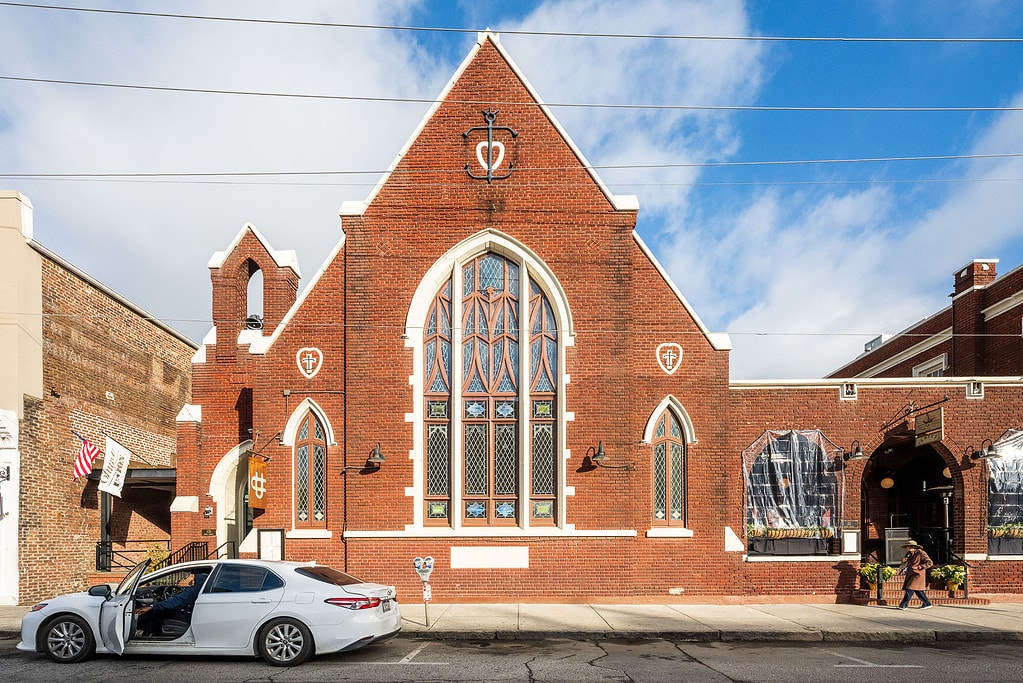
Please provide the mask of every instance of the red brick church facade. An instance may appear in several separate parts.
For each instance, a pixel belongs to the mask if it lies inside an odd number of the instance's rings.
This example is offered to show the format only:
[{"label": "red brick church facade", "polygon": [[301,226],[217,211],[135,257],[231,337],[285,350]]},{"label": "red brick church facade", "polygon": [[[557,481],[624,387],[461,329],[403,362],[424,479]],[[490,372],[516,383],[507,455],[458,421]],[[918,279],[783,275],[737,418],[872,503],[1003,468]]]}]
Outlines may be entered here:
[{"label": "red brick church facade", "polygon": [[[636,233],[637,199],[610,194],[494,37],[485,33],[368,200],[341,206],[342,240],[301,292],[294,254],[276,250],[250,225],[210,261],[215,326],[193,360],[192,400],[178,416],[177,497],[172,508],[173,545],[213,539],[226,552],[329,563],[413,595],[420,590],[412,558],[436,558],[431,583],[435,601],[675,600],[786,595],[843,599],[858,585],[856,570],[866,554],[883,558],[888,528],[947,530],[940,542],[971,564],[974,591],[1019,592],[1023,555],[988,556],[987,459],[972,458],[966,448],[1020,426],[1020,381],[987,384],[982,399],[969,396],[967,380],[924,378],[729,383],[728,336],[709,332]],[[263,280],[261,321],[252,317],[247,293],[257,271]],[[863,460],[845,459],[855,441],[866,451]],[[933,497],[914,493],[928,479]]]}]

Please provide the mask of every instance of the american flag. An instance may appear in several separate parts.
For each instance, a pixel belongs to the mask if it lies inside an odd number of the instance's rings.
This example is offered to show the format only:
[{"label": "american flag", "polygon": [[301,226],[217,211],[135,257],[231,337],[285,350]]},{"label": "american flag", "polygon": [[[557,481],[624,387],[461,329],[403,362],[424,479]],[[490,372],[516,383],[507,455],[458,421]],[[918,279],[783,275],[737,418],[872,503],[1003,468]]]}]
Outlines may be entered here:
[{"label": "american flag", "polygon": [[87,440],[83,438],[81,447],[76,457],[73,472],[73,479],[77,480],[80,477],[86,476],[92,471],[94,462],[101,453],[100,449]]}]

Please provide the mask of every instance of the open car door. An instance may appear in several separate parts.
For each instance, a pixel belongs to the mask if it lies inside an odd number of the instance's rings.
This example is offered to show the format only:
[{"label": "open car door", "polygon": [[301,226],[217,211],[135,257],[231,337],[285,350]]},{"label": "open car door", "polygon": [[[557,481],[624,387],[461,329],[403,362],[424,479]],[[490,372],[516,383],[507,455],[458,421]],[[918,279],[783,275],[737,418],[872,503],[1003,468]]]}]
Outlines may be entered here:
[{"label": "open car door", "polygon": [[122,654],[126,644],[133,632],[134,609],[134,593],[142,577],[151,562],[148,558],[136,566],[126,575],[117,588],[103,604],[100,613],[100,631],[103,643],[109,650],[117,654]]}]

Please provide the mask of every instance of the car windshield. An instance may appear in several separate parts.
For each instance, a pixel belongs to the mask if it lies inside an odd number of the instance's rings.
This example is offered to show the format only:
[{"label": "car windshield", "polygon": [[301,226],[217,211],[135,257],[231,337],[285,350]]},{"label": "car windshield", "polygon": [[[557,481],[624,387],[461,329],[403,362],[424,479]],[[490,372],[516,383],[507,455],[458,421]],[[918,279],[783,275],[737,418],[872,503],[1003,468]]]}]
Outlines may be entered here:
[{"label": "car windshield", "polygon": [[296,569],[297,573],[304,575],[323,582],[335,585],[340,586],[364,583],[362,580],[348,574],[332,568],[328,566],[319,566],[301,567]]},{"label": "car windshield", "polygon": [[147,558],[133,568],[122,580],[116,589],[115,594],[119,595],[127,592],[131,590],[135,587],[138,577],[149,567],[150,560]]}]

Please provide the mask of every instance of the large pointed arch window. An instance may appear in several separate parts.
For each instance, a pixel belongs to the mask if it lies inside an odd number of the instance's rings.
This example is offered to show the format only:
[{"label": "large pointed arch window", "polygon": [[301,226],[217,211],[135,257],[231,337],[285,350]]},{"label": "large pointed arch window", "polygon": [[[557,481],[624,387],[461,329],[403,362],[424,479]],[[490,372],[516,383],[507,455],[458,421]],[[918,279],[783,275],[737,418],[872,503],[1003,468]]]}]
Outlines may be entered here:
[{"label": "large pointed arch window", "polygon": [[685,527],[687,523],[686,491],[687,477],[686,448],[680,421],[671,409],[665,409],[656,419],[652,444],[653,450],[652,478],[653,482],[653,512],[652,525]]},{"label": "large pointed arch window", "polygon": [[555,424],[558,353],[557,323],[548,297],[532,277],[522,278],[522,265],[495,253],[484,253],[462,264],[457,275],[443,284],[429,308],[424,332],[425,404],[425,517],[427,524],[491,525],[499,526],[555,524],[556,493]]},{"label": "large pointed arch window", "polygon": [[326,440],[324,428],[313,412],[309,411],[303,419],[298,430],[294,448],[295,488],[295,528],[326,528]]}]

